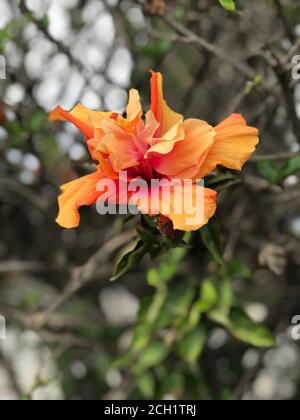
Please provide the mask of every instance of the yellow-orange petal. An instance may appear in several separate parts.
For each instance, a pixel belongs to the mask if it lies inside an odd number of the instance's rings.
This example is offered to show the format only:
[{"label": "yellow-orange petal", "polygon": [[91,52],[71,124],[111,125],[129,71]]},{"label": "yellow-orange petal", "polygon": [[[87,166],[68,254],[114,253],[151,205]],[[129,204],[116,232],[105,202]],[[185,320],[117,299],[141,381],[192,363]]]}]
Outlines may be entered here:
[{"label": "yellow-orange petal", "polygon": [[[170,211],[165,211],[168,208],[169,202],[164,202],[163,197],[160,202],[160,214],[161,214],[167,217],[173,222],[173,226],[175,230],[180,230],[188,232],[191,231],[195,231],[207,224],[210,219],[216,212],[216,199],[217,195],[216,191],[194,184],[188,187],[180,184],[171,189],[170,200],[171,205],[170,207]],[[184,205],[183,210],[179,212],[180,205],[177,204],[183,202]]]},{"label": "yellow-orange petal", "polygon": [[114,134],[105,134],[102,138],[100,143],[97,149],[107,154],[111,163],[113,170],[118,172],[119,171],[137,166],[140,162],[142,155],[140,151],[136,148],[133,142],[131,137],[125,135],[123,138],[115,136]]},{"label": "yellow-orange petal", "polygon": [[129,99],[128,104],[126,109],[127,117],[127,118],[130,122],[135,120],[137,118],[141,118],[143,114],[142,108],[138,91],[134,89],[131,89],[129,93]]},{"label": "yellow-orange petal", "polygon": [[161,137],[171,129],[175,125],[183,120],[183,116],[173,111],[167,104],[164,98],[163,89],[163,79],[161,73],[159,73],[152,71],[151,84],[151,109],[154,115],[156,120],[160,123],[160,125],[156,132],[155,137]]},{"label": "yellow-orange petal", "polygon": [[174,148],[176,143],[184,140],[185,136],[184,128],[181,122],[174,125],[168,132],[164,134],[163,138],[152,138],[150,141],[151,147],[147,151],[146,157],[147,156],[153,153],[166,154],[170,153]]},{"label": "yellow-orange petal", "polygon": [[183,122],[182,126],[184,133],[184,139],[175,143],[173,146],[171,151],[166,151],[158,149],[159,144],[168,146],[169,142],[161,142],[157,144],[148,151],[148,157],[150,160],[152,167],[161,174],[175,178],[186,179],[194,177],[198,172],[207,152],[214,142],[215,130],[210,125],[203,121],[195,119],[190,119]]},{"label": "yellow-orange petal", "polygon": [[100,163],[100,167],[101,169],[104,173],[107,178],[110,179],[114,180],[119,179],[119,173],[115,171],[114,170],[111,163],[110,159],[106,157],[101,153],[99,152],[97,155],[97,157]]},{"label": "yellow-orange petal", "polygon": [[[137,206],[142,213],[153,216],[162,215],[171,220],[175,230],[189,231],[193,231],[197,230],[208,223],[209,219],[215,214],[216,208],[216,199],[217,195],[216,191],[192,183],[192,181],[186,182],[181,182],[175,180],[171,181],[166,178],[161,180],[158,184],[152,185],[148,188],[142,184],[135,193],[129,193],[129,203]],[[142,180],[136,179],[138,186]]]},{"label": "yellow-orange petal", "polygon": [[241,115],[233,114],[223,122],[215,128],[216,134],[213,145],[211,147],[196,177],[200,179],[204,177],[214,170],[219,165],[223,166],[229,169],[240,170],[254,152],[256,147],[259,142],[258,131],[256,128],[247,125],[247,123]]},{"label": "yellow-orange petal", "polygon": [[59,213],[56,221],[62,228],[74,228],[79,226],[80,218],[78,209],[82,206],[90,206],[96,202],[100,194],[97,190],[97,184],[103,176],[102,170],[93,173],[75,180],[66,184],[61,187],[62,193],[58,199],[59,207]]},{"label": "yellow-orange petal", "polygon": [[93,111],[87,108],[81,104],[77,104],[70,112],[66,111],[62,107],[58,106],[50,113],[49,117],[49,121],[68,121],[74,124],[83,134],[87,140],[93,138],[94,134],[94,128],[92,123],[92,119],[99,123],[105,118],[109,118],[112,113],[106,112],[101,112]]}]

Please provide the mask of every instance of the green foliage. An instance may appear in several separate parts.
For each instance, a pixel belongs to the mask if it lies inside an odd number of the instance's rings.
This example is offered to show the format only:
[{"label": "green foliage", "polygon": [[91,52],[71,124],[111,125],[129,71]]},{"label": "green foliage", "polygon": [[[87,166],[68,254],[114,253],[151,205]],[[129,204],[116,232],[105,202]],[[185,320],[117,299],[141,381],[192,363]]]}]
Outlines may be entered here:
[{"label": "green foliage", "polygon": [[[231,281],[225,277],[219,282],[217,291],[211,281],[207,283],[206,288],[209,286],[210,293],[205,295],[206,297],[210,296],[210,302],[207,306],[207,309],[202,302],[202,308],[205,308],[209,319],[226,328],[232,335],[240,340],[257,347],[271,347],[275,345],[274,339],[271,333],[264,327],[253,322],[244,311],[242,308],[236,306],[234,293]],[[204,296],[202,289],[202,301]]]},{"label": "green foliage", "polygon": [[54,137],[45,135],[41,133],[38,137],[37,143],[37,147],[40,153],[42,160],[43,164],[48,168],[51,168],[59,158],[60,154],[59,148],[57,143]]},{"label": "green foliage", "polygon": [[137,373],[142,372],[149,368],[154,367],[158,365],[164,361],[168,354],[168,348],[164,342],[160,340],[156,340],[151,343],[143,352],[141,352],[133,369],[134,372]]},{"label": "green foliage", "polygon": [[229,330],[234,336],[240,340],[257,347],[273,347],[275,344],[275,340],[272,334],[263,326],[253,322],[244,311],[240,308],[233,308],[230,313],[229,320]]},{"label": "green foliage", "polygon": [[232,12],[236,10],[236,8],[235,1],[233,0],[219,0],[219,2],[223,8],[227,10],[228,11]]},{"label": "green foliage", "polygon": [[223,257],[223,248],[221,238],[220,227],[217,218],[213,217],[208,224],[203,227],[200,231],[201,237],[204,244],[211,254],[220,265],[224,264]]},{"label": "green foliage", "polygon": [[201,326],[188,333],[179,343],[178,348],[179,354],[182,358],[182,359],[191,364],[195,363],[201,354],[204,348],[206,342],[207,336],[207,332],[205,326]]},{"label": "green foliage", "polygon": [[138,263],[141,259],[148,251],[148,246],[143,241],[139,239],[135,239],[134,241],[123,250],[116,264],[113,276],[110,280],[114,281],[118,279],[128,272],[135,268]]},{"label": "green foliage", "polygon": [[[167,282],[176,272],[177,266],[185,254],[185,249],[189,246],[181,237],[177,240],[172,240],[160,232],[157,225],[156,219],[143,215],[141,217],[141,222],[136,228],[138,235],[121,253],[116,263],[114,274],[111,280],[114,281],[118,279],[135,268],[142,258],[149,253],[153,259],[154,258],[167,252],[174,248],[174,252],[169,254],[166,259],[164,264],[163,260],[159,272],[153,268],[148,275],[148,281],[150,285],[157,286],[161,283]],[[189,237],[187,234],[186,238],[188,241]]]},{"label": "green foliage", "polygon": [[275,162],[266,160],[258,163],[257,168],[260,175],[265,178],[273,184],[279,184],[283,182],[287,177],[296,173],[300,171],[300,155],[298,155],[293,157],[288,160],[283,165],[279,165]]},{"label": "green foliage", "polygon": [[38,110],[31,114],[29,118],[26,120],[26,124],[24,128],[26,130],[30,132],[31,133],[40,133],[43,129],[44,128],[47,121],[47,114],[42,110],[38,109]]},{"label": "green foliage", "polygon": [[246,280],[251,278],[252,276],[252,271],[238,260],[235,258],[233,258],[226,262],[226,272],[229,277],[235,279],[242,279]]},{"label": "green foliage", "polygon": [[156,58],[157,57],[163,56],[168,53],[172,45],[172,44],[171,40],[165,39],[162,40],[155,40],[146,44],[147,45],[135,47],[137,48],[136,49],[137,53],[143,55],[152,57]]},{"label": "green foliage", "polygon": [[187,253],[186,249],[182,248],[178,248],[171,250],[160,259],[160,263],[158,268],[153,268],[149,270],[148,275],[148,284],[154,287],[158,287],[172,280],[173,277],[175,276],[179,269],[180,263],[186,254]]},{"label": "green foliage", "polygon": [[150,399],[154,397],[155,391],[155,379],[153,374],[148,371],[137,377],[137,386],[142,394],[144,398]]},{"label": "green foliage", "polygon": [[[127,353],[115,360],[114,366],[123,369],[130,369],[135,378],[137,391],[144,398],[153,399],[167,390],[176,390],[180,396],[185,388],[184,373],[174,372],[174,387],[165,383],[170,375],[167,367],[176,356],[183,364],[188,369],[199,375],[199,368],[209,333],[216,324],[222,326],[236,339],[256,347],[272,347],[275,343],[272,334],[263,326],[253,322],[238,303],[239,299],[233,287],[233,279],[247,280],[251,278],[252,272],[238,260],[234,258],[228,261],[224,260],[219,223],[215,218],[201,230],[201,238],[207,249],[218,263],[216,272],[208,278],[202,280],[192,277],[183,279],[181,269],[183,261],[187,254],[188,248],[178,248],[178,243],[168,243],[158,231],[155,220],[144,216],[138,228],[138,237],[120,260],[119,275],[123,274],[136,265],[141,256],[148,252],[158,256],[153,250],[156,246],[160,255],[155,265],[150,268],[147,274],[148,284],[154,288],[154,293],[143,300],[140,309],[137,323],[133,330],[133,338]],[[189,242],[188,235],[185,240]]]},{"label": "green foliage", "polygon": [[219,285],[218,292],[218,297],[217,302],[214,308],[209,313],[209,317],[216,322],[221,324],[226,325],[228,321],[228,318],[233,301],[233,295],[232,284],[228,278],[223,278]]},{"label": "green foliage", "polygon": [[156,398],[160,393],[175,390],[181,396],[185,386],[184,373],[177,371],[172,372],[174,381],[174,385],[169,384],[170,373],[167,367],[175,357],[179,357],[186,369],[190,369],[196,376],[200,374],[201,359],[210,331],[216,324],[222,326],[235,338],[252,346],[261,347],[272,347],[275,343],[273,336],[265,327],[252,321],[243,309],[237,305],[238,299],[234,291],[232,278],[249,279],[251,272],[245,266],[235,259],[221,265],[216,273],[210,278],[205,279],[200,283],[194,278],[188,278],[176,284],[176,279],[180,274],[178,270],[187,250],[179,248],[171,250],[159,258],[157,268],[151,268],[148,273],[148,283],[155,288],[154,294],[144,299],[140,309],[137,323],[134,328],[131,346],[126,353],[115,361],[114,366],[123,369],[130,368],[135,377],[137,389],[144,398]]}]

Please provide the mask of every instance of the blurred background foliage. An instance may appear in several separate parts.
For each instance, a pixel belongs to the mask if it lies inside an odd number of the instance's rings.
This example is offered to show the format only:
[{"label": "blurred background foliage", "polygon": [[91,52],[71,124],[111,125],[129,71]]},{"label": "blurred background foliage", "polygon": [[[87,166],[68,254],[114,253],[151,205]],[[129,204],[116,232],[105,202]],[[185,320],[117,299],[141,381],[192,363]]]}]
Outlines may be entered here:
[{"label": "blurred background foliage", "polygon": [[[300,399],[299,344],[291,333],[292,318],[299,313],[300,234],[299,155],[300,123],[300,86],[292,77],[292,57],[300,52],[300,6],[295,0],[169,0],[27,0],[0,0],[0,54],[6,58],[6,79],[0,81],[0,313],[7,321],[7,339],[0,342],[0,399]],[[172,107],[188,117],[202,118],[215,125],[232,112],[243,113],[249,123],[259,128],[261,141],[258,151],[241,174],[219,169],[206,183],[219,191],[218,216],[206,228],[175,243],[158,235],[149,218],[99,217],[94,209],[82,209],[82,224],[78,230],[62,230],[55,223],[59,185],[91,170],[83,138],[68,124],[48,124],[47,114],[57,103],[69,109],[78,101],[91,108],[123,112],[129,87],[139,88],[145,109],[149,106],[149,68],[164,72],[167,98]]]}]

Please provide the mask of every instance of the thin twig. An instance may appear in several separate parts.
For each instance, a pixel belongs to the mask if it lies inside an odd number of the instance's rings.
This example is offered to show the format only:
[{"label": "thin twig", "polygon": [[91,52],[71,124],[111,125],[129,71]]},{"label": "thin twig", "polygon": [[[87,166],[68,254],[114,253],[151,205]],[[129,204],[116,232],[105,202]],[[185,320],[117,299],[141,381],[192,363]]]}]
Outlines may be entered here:
[{"label": "thin twig", "polygon": [[74,269],[71,272],[71,279],[62,293],[52,303],[46,310],[41,313],[36,314],[32,317],[31,321],[35,329],[39,329],[46,325],[48,321],[56,310],[60,306],[73,295],[94,279],[102,263],[103,265],[115,251],[127,243],[132,238],[134,231],[131,230],[121,234],[107,242],[82,266]]},{"label": "thin twig", "polygon": [[9,380],[11,384],[12,388],[17,395],[17,396],[21,396],[23,392],[22,391],[21,387],[17,378],[15,370],[10,361],[3,353],[0,349],[0,363],[4,368],[7,373]]},{"label": "thin twig", "polygon": [[[196,44],[208,51],[212,53],[221,60],[225,62],[245,76],[248,80],[254,81],[258,75],[256,71],[246,64],[234,58],[229,54],[200,36],[172,18],[167,10],[164,14],[160,15],[160,18],[167,24],[176,31],[176,33],[184,39],[184,42]],[[263,81],[258,85],[263,87],[265,91],[274,94],[274,86],[270,86]],[[136,0],[137,3],[143,7],[147,6],[144,0]]]},{"label": "thin twig", "polygon": [[0,274],[6,273],[25,272],[36,272],[43,271],[47,268],[44,265],[38,262],[34,261],[28,261],[8,260],[10,261],[6,261],[0,262]]},{"label": "thin twig", "polygon": [[296,156],[300,156],[299,153],[300,152],[295,152],[287,151],[289,152],[276,153],[272,154],[260,155],[256,155],[251,158],[251,162],[258,162],[267,160],[276,161],[284,160],[292,158]]}]

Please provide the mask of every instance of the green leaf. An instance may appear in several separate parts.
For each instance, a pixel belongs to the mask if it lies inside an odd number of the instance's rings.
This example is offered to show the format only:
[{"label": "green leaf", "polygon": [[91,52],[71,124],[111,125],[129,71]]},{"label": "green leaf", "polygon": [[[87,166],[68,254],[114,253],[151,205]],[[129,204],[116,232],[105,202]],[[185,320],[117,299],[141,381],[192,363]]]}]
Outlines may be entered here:
[{"label": "green leaf", "polygon": [[210,280],[206,280],[202,283],[201,292],[201,301],[205,303],[209,309],[215,306],[217,302],[218,298],[217,290],[216,289],[212,281]]},{"label": "green leaf", "polygon": [[227,262],[226,267],[226,271],[228,275],[232,278],[243,279],[247,280],[251,278],[252,276],[252,272],[248,267],[241,263],[238,259],[234,258],[231,259],[231,260]]},{"label": "green leaf", "polygon": [[142,302],[140,308],[138,316],[138,322],[134,329],[133,333],[133,337],[131,345],[131,352],[136,353],[140,352],[149,342],[152,334],[153,325],[149,324],[148,315],[151,307],[153,309],[153,299],[149,298],[145,298]]},{"label": "green leaf", "polygon": [[178,346],[179,354],[183,359],[189,363],[194,363],[198,358],[202,352],[204,348],[206,342],[207,334],[205,327],[199,327],[188,334],[180,341]]},{"label": "green leaf", "polygon": [[155,380],[153,375],[149,372],[146,372],[137,378],[137,386],[140,391],[145,398],[150,399],[154,397],[155,389]]},{"label": "green leaf", "polygon": [[149,270],[147,278],[148,284],[156,288],[172,280],[178,271],[179,265],[182,260],[186,254],[186,249],[182,248],[176,248],[171,250],[160,258],[160,264],[158,268],[154,268]]},{"label": "green leaf", "polygon": [[217,219],[215,217],[210,220],[210,222],[200,230],[201,237],[204,244],[211,254],[219,264],[224,265],[223,254],[223,248],[221,238],[220,227]]},{"label": "green leaf", "polygon": [[156,235],[154,234],[149,230],[141,226],[137,226],[136,229],[141,239],[146,243],[155,243],[156,239]]},{"label": "green leaf", "polygon": [[150,344],[140,355],[134,370],[138,373],[149,368],[154,367],[158,365],[164,361],[168,354],[168,349],[166,345],[161,341],[155,341]]},{"label": "green leaf", "polygon": [[47,116],[44,111],[40,110],[38,110],[32,114],[29,118],[26,125],[30,132],[37,133],[41,132],[45,126],[45,125],[47,121]]},{"label": "green leaf", "polygon": [[153,325],[158,318],[162,308],[166,300],[167,296],[168,289],[166,287],[162,286],[162,287],[158,289],[152,300],[151,305],[150,305],[146,316],[145,319],[148,324]]},{"label": "green leaf", "polygon": [[174,368],[163,375],[160,376],[162,376],[162,380],[160,392],[161,392],[161,396],[168,394],[171,394],[175,396],[182,396],[184,391],[185,385],[185,378],[183,373],[178,365],[175,369],[174,365]]},{"label": "green leaf", "polygon": [[141,216],[141,226],[154,234],[158,234],[158,231],[157,224],[154,218],[151,217],[143,214]]},{"label": "green leaf", "polygon": [[218,294],[218,301],[216,306],[213,310],[209,312],[209,318],[218,323],[224,326],[228,326],[229,322],[229,315],[233,302],[233,291],[231,283],[228,278],[224,278],[221,282],[219,287]]},{"label": "green leaf", "polygon": [[258,162],[257,167],[258,173],[273,184],[277,183],[280,177],[280,169],[276,163],[272,161],[260,161],[262,162]]},{"label": "green leaf", "polygon": [[46,15],[44,18],[40,20],[40,22],[44,29],[47,30],[49,26],[49,19]]},{"label": "green leaf", "polygon": [[193,330],[198,324],[201,318],[202,314],[203,314],[213,309],[217,302],[218,298],[217,291],[212,281],[210,280],[205,280],[201,286],[201,296],[199,300],[194,303],[190,311],[187,322],[186,322],[184,330],[186,332]]},{"label": "green leaf", "polygon": [[270,331],[263,326],[256,323],[252,321],[249,317],[242,309],[238,308],[233,308],[230,314],[230,325],[229,330],[234,336],[240,340],[257,347],[273,347],[276,343],[274,338]]},{"label": "green leaf", "polygon": [[194,311],[200,315],[208,311],[213,309],[217,303],[218,299],[218,294],[216,289],[212,281],[210,280],[206,280],[202,283],[201,290],[201,296],[199,300],[195,303],[192,309],[192,311]]},{"label": "green leaf", "polygon": [[223,8],[227,10],[228,11],[232,12],[236,10],[235,1],[233,0],[219,0],[219,2]]},{"label": "green leaf", "polygon": [[300,155],[297,155],[288,160],[285,164],[281,169],[280,173],[281,179],[284,179],[300,171]]},{"label": "green leaf", "polygon": [[131,351],[134,353],[140,352],[149,342],[153,331],[156,326],[157,320],[161,318],[162,309],[165,303],[167,296],[167,288],[163,286],[158,288],[155,294],[152,299],[148,298],[143,301],[140,309],[138,318],[138,322],[134,330],[132,343],[131,346]]},{"label": "green leaf", "polygon": [[58,160],[60,155],[60,151],[57,143],[54,137],[47,137],[42,134],[43,135],[39,135],[37,145],[42,158],[43,164],[48,167],[50,167]]},{"label": "green leaf", "polygon": [[281,166],[272,161],[266,161],[258,162],[257,169],[260,175],[265,178],[273,184],[277,184],[282,182],[288,177],[300,171],[300,154],[289,159],[286,163]]},{"label": "green leaf", "polygon": [[116,264],[113,276],[110,281],[115,281],[136,267],[139,262],[142,258],[148,251],[148,245],[141,240],[137,239],[124,249]]},{"label": "green leaf", "polygon": [[152,41],[148,42],[145,46],[141,46],[136,47],[137,53],[137,54],[142,55],[148,56],[153,58],[166,55],[172,46],[172,44],[171,40],[166,38],[166,39],[156,41]]},{"label": "green leaf", "polygon": [[152,244],[157,241],[159,234],[159,232],[156,225],[155,224],[154,219],[146,215],[141,215],[141,221],[140,225],[137,226],[137,231],[145,243],[152,243]]},{"label": "green leaf", "polygon": [[167,309],[171,312],[173,316],[183,317],[187,316],[191,303],[194,299],[195,293],[194,287],[190,287],[192,285],[184,284],[183,283],[172,289],[168,299],[166,303]]}]

